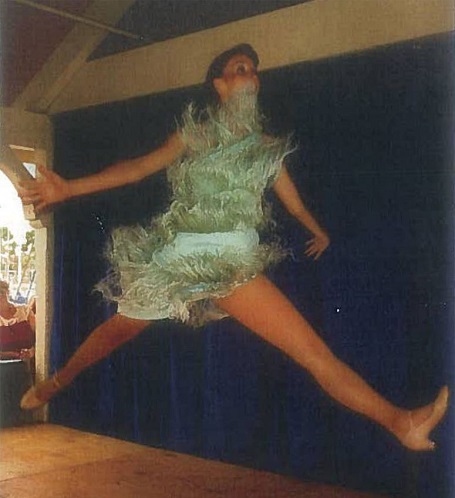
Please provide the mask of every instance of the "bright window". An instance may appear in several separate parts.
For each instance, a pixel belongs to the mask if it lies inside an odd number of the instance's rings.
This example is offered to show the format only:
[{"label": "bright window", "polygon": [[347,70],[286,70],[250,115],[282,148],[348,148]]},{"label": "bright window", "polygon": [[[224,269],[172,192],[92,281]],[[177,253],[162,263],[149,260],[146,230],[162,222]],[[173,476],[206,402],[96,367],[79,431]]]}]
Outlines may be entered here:
[{"label": "bright window", "polygon": [[[22,206],[21,202],[13,185],[6,175],[0,170],[0,279],[8,282],[10,287],[10,298],[19,304],[27,303],[35,294],[35,278],[36,274],[35,257],[35,231],[24,217]],[[33,163],[27,163],[26,167],[32,174],[36,167]]]}]

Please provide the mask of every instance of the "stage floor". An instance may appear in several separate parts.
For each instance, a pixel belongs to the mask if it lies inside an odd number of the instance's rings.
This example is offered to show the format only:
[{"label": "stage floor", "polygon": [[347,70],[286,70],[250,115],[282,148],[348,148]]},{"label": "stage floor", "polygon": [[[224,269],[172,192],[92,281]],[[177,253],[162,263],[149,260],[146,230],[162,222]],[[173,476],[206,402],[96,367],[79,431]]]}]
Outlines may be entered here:
[{"label": "stage floor", "polygon": [[245,498],[378,498],[378,495],[346,490],[342,488],[302,482],[286,477],[168,451],[152,448],[50,424],[36,424],[27,427],[0,429],[0,498],[23,498],[197,498],[220,497]]}]

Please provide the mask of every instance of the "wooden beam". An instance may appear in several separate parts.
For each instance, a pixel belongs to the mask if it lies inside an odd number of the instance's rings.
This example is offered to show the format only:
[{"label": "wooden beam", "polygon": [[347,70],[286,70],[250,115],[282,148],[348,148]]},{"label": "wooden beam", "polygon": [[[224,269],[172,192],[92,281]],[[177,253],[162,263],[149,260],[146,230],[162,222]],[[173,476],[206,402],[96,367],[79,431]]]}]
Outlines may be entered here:
[{"label": "wooden beam", "polygon": [[14,2],[53,14],[67,19],[99,28],[108,32],[134,39],[139,40],[142,38],[140,35],[129,32],[92,19],[87,17],[82,16],[60,9],[55,8],[47,5],[41,4],[31,0],[13,0]]},{"label": "wooden beam", "polygon": [[[63,91],[75,75],[84,65],[89,56],[107,34],[105,30],[92,26],[77,24],[45,64],[42,69],[32,80],[13,104],[13,107],[34,112],[45,113],[53,102]],[[115,25],[129,7],[133,4],[135,0],[117,0],[113,2],[102,0],[95,0],[85,12],[85,16]]]},{"label": "wooden beam", "polygon": [[50,112],[54,113],[136,97],[197,84],[203,81],[208,64],[217,53],[238,43],[249,42],[256,48],[261,58],[261,69],[268,69],[300,62],[325,58],[452,31],[454,27],[454,15],[453,0],[315,0],[239,21],[93,61],[85,65],[50,108]]},{"label": "wooden beam", "polygon": [[33,148],[27,147],[17,146],[13,144],[10,144],[9,146],[15,154],[18,159],[23,163],[35,163],[36,159],[35,151]]}]

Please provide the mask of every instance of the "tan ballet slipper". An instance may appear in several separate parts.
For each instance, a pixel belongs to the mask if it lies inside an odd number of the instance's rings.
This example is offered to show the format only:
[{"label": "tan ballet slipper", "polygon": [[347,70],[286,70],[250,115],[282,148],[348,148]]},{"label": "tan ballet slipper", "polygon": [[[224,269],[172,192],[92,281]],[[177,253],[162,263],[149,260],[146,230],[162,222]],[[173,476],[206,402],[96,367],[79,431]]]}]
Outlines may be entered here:
[{"label": "tan ballet slipper", "polygon": [[[31,410],[36,409],[44,405],[56,394],[64,387],[57,378],[57,374],[54,374],[53,376],[37,385],[31,387],[23,396],[20,403],[20,407],[24,410]],[[48,384],[47,395],[39,395],[38,392],[40,386]]]},{"label": "tan ballet slipper", "polygon": [[447,409],[448,403],[449,391],[447,386],[444,386],[440,391],[436,399],[433,403],[433,408],[429,416],[418,425],[416,426],[412,418],[413,412],[409,412],[409,429],[405,436],[400,439],[403,445],[412,450],[417,451],[427,451],[434,450],[436,446],[434,442],[429,439],[430,432],[436,427],[443,417]]}]

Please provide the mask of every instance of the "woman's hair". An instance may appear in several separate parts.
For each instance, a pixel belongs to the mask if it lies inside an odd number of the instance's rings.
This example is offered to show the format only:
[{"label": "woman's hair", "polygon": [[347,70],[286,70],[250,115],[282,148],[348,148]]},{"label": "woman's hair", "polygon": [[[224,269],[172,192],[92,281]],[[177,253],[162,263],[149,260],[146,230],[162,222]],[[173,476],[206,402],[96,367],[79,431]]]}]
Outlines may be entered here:
[{"label": "woman's hair", "polygon": [[243,43],[235,46],[223,52],[216,57],[215,58],[210,65],[206,74],[205,85],[209,93],[210,100],[213,102],[219,102],[219,97],[213,84],[213,80],[216,78],[220,78],[227,64],[232,57],[236,55],[245,55],[251,59],[256,67],[259,65],[259,58],[257,53],[250,44]]},{"label": "woman's hair", "polygon": [[4,295],[8,296],[9,292],[9,286],[8,282],[0,280],[0,295]]}]

